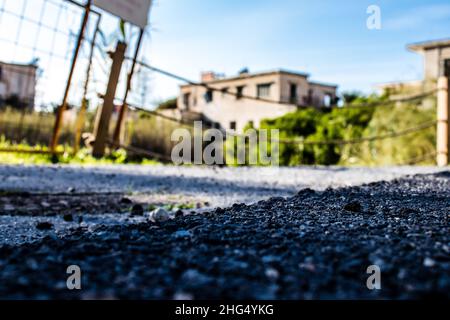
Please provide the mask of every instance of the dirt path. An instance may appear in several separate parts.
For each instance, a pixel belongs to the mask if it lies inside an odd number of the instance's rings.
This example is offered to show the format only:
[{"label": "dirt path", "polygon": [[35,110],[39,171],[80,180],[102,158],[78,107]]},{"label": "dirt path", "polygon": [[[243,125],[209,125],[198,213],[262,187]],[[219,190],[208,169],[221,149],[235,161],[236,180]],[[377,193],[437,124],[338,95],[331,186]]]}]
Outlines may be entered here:
[{"label": "dirt path", "polygon": [[329,187],[353,186],[376,181],[389,180],[411,174],[430,173],[443,171],[434,167],[395,167],[371,168],[315,167],[279,168],[268,167],[264,168],[251,167],[235,168],[161,166],[137,166],[133,165],[101,166],[93,167],[83,166],[9,166],[0,165],[0,190],[53,193],[85,194],[98,193],[144,194],[158,196],[188,197],[197,198],[202,202],[208,202],[213,206],[229,206],[235,203],[250,203],[272,196],[286,196],[294,194],[297,190],[308,187],[317,190],[323,190]]}]

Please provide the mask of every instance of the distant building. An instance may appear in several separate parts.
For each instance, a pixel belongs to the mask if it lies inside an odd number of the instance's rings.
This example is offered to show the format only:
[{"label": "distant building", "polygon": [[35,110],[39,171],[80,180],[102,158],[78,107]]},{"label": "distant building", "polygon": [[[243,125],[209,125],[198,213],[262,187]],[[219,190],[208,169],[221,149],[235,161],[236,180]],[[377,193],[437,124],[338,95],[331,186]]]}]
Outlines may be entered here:
[{"label": "distant building", "polygon": [[432,90],[436,85],[437,77],[445,75],[450,77],[450,39],[445,39],[443,40],[439,40],[427,41],[413,44],[406,46],[410,51],[421,54],[423,57],[424,79],[412,81],[389,83],[377,86],[383,90],[383,91],[391,93],[412,91],[416,92]]},{"label": "distant building", "polygon": [[238,76],[227,78],[222,75],[218,75],[212,72],[203,73],[201,81],[205,86],[191,85],[185,85],[181,86],[176,109],[171,113],[178,113],[179,117],[190,120],[204,120],[218,128],[241,131],[249,123],[258,128],[262,119],[279,117],[296,110],[300,106],[329,107],[336,102],[336,85],[315,82],[309,81],[309,74],[282,70],[257,73],[249,73],[247,69],[243,69]]},{"label": "distant building", "polygon": [[28,108],[34,108],[35,91],[36,83],[37,66],[32,64],[14,64],[2,62],[0,60],[0,105],[4,104],[7,102],[20,104]]},{"label": "distant building", "polygon": [[420,43],[412,44],[408,46],[409,50],[422,54],[424,57],[424,73],[425,79],[436,79],[440,76],[444,75],[450,77],[450,39],[445,39],[447,40],[429,41]]}]

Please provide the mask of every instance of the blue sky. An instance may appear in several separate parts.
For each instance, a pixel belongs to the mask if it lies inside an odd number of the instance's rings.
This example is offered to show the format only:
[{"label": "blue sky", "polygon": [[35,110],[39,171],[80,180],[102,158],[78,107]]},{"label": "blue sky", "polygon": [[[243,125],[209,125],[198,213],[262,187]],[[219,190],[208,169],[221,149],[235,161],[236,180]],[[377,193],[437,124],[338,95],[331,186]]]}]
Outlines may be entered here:
[{"label": "blue sky", "polygon": [[[309,72],[314,80],[336,83],[343,90],[356,90],[370,92],[377,83],[418,79],[422,78],[422,61],[421,56],[406,50],[406,44],[425,40],[450,37],[450,2],[441,0],[416,1],[412,0],[367,1],[363,0],[330,0],[310,1],[288,0],[281,1],[269,0],[216,0],[212,1],[196,0],[156,0],[151,14],[152,30],[151,46],[146,51],[147,58],[155,65],[198,80],[200,70],[212,70],[232,75],[245,66],[254,71],[283,68]],[[368,5],[377,5],[381,8],[382,30],[369,30],[366,26]]]},{"label": "blue sky", "polygon": [[[194,80],[198,80],[200,72],[211,70],[232,76],[245,66],[254,72],[282,68],[310,73],[313,80],[339,84],[339,91],[359,90],[367,93],[371,92],[376,84],[395,81],[420,79],[422,75],[422,57],[405,49],[407,44],[431,39],[450,38],[450,2],[446,0],[315,0],[155,0],[150,15],[149,37],[145,41],[140,55],[153,65]],[[42,10],[42,2],[47,2],[43,17],[45,23],[67,33],[76,34],[80,22],[81,10],[60,0],[0,0],[0,7],[16,14],[0,13],[0,61],[27,62],[38,56],[47,81],[38,83],[39,91],[48,96],[47,101],[59,102],[62,94],[75,38],[69,39],[44,28],[38,33],[36,26],[26,21],[20,26],[18,17],[25,6],[25,16],[30,19],[38,20]],[[146,107],[152,107],[159,101],[177,95],[180,82],[153,73],[147,87]],[[90,89],[91,96],[95,97],[97,92],[104,92],[107,64],[97,54],[93,73],[95,82]],[[80,99],[88,47],[82,50],[82,55],[71,96],[72,102],[77,103]],[[381,30],[370,30],[366,28],[367,7],[375,4],[381,8]],[[102,27],[105,34],[118,30],[118,20],[104,13]],[[41,50],[53,52],[53,56],[31,49],[37,45]],[[124,72],[118,92],[122,92],[126,76]],[[61,11],[57,3],[64,3],[67,8]],[[93,30],[94,18],[89,30]]]}]

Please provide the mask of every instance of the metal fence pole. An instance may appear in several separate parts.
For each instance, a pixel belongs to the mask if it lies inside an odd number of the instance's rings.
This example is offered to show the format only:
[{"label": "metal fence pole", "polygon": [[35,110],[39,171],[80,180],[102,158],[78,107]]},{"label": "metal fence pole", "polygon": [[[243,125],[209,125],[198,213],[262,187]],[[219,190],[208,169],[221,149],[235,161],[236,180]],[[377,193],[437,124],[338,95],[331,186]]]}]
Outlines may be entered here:
[{"label": "metal fence pole", "polygon": [[55,121],[53,133],[52,138],[50,144],[50,151],[54,152],[58,143],[59,134],[60,134],[63,117],[64,112],[67,107],[67,101],[72,80],[76,65],[84,34],[88,20],[91,7],[92,0],[88,0],[87,4],[86,4],[82,22],[78,36],[74,54],[72,59],[70,71],[68,80],[66,86],[62,103],[58,110]]},{"label": "metal fence pole", "polygon": [[88,104],[87,95],[89,85],[93,59],[95,48],[95,44],[98,33],[101,20],[101,16],[99,16],[97,21],[96,26],[92,40],[91,44],[90,51],[88,66],[86,72],[86,76],[84,85],[83,96],[75,127],[75,133],[74,148],[73,153],[75,156],[78,152],[80,144],[82,131],[84,127],[86,113]]}]

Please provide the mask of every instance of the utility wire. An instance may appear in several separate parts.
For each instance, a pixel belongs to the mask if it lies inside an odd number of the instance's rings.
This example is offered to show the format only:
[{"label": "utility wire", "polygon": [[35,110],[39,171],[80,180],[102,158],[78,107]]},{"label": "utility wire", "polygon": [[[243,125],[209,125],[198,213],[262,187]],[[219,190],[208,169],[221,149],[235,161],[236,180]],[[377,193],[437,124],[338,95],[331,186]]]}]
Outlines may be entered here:
[{"label": "utility wire", "polygon": [[[139,61],[135,62],[145,68],[169,77],[186,83],[192,86],[196,86],[205,88],[208,90],[215,92],[219,92],[223,94],[235,97],[239,99],[244,99],[251,100],[273,104],[282,105],[296,106],[300,108],[305,106],[295,104],[279,100],[279,101],[275,100],[267,99],[259,97],[245,95],[223,90],[220,88],[213,87],[205,83],[195,82],[190,80],[186,78],[164,70],[152,66],[144,62]],[[127,57],[124,59],[132,59]]]},{"label": "utility wire", "polygon": [[112,140],[108,138],[107,142],[109,145],[117,148],[121,148],[129,152],[149,157],[154,158],[165,161],[172,161],[171,157],[166,155],[144,149],[141,148],[128,145],[129,146],[118,143],[116,143]]},{"label": "utility wire", "polygon": [[310,141],[305,141],[302,139],[281,139],[277,142],[284,144],[314,145],[338,145],[359,144],[365,142],[369,142],[399,137],[411,134],[417,132],[422,131],[435,126],[438,122],[433,120],[434,121],[427,121],[418,125],[401,131],[397,131],[385,134],[374,136],[364,137],[346,140],[338,140]]},{"label": "utility wire", "polygon": [[[281,139],[274,141],[283,144],[316,145],[337,145],[360,144],[360,143],[394,138],[425,130],[436,125],[437,121],[427,121],[416,126],[400,131],[374,136],[364,137],[346,140],[344,139],[338,139],[318,141],[306,141],[303,139]],[[194,86],[200,86],[213,91],[217,91],[244,99],[248,99],[279,104],[287,104],[284,102],[243,95],[238,95],[237,93],[225,92],[218,88],[212,87],[207,84],[195,82],[183,77],[155,67],[141,61],[137,61],[138,64],[153,71],[164,75],[187,83]],[[341,109],[352,108],[375,107],[395,103],[422,100],[432,95],[439,90],[435,89],[421,94],[405,97],[398,99],[387,100],[383,102],[354,105],[345,106]],[[164,118],[187,126],[194,127],[191,123],[168,116],[164,115],[160,113],[135,106],[130,105],[133,109],[148,113],[158,117]],[[226,135],[241,137],[245,137],[245,135],[240,135],[236,133],[225,131]]]},{"label": "utility wire", "polygon": [[[272,142],[278,142],[278,143],[287,145],[291,144],[300,145],[338,145],[359,144],[364,142],[368,142],[389,139],[411,134],[412,133],[422,131],[437,125],[437,121],[433,120],[431,121],[427,121],[410,128],[403,130],[375,136],[364,137],[346,140],[340,139],[317,141],[306,141],[303,139],[279,139]],[[180,120],[176,118],[165,115],[158,112],[149,110],[131,105],[127,105],[132,109],[146,113],[158,117],[175,122],[188,127],[193,128],[194,126],[191,122]],[[238,137],[245,138],[246,134],[239,134],[232,132],[222,130],[227,135]],[[208,128],[214,128],[214,127],[207,125]]]},{"label": "utility wire", "polygon": [[[252,96],[245,95],[223,90],[221,88],[213,87],[205,83],[196,82],[179,75],[173,73],[153,66],[147,63],[140,61],[135,62],[141,66],[148,69],[166,76],[186,83],[193,86],[202,87],[215,92],[219,92],[223,94],[232,96],[241,99],[253,100],[267,103],[295,106],[299,108],[308,108],[308,106],[282,101],[268,99]],[[435,89],[422,93],[397,99],[390,99],[385,101],[379,102],[356,104],[347,105],[342,107],[333,107],[336,108],[342,109],[355,108],[362,108],[383,106],[390,105],[394,103],[401,103],[419,100],[421,100],[436,93],[439,90]],[[327,110],[332,109],[327,107],[316,108],[319,109],[323,109]],[[131,60],[130,56],[124,59]]]},{"label": "utility wire", "polygon": [[404,163],[407,165],[414,165],[424,161],[427,160],[435,159],[437,152],[432,152],[421,156],[410,159]]},{"label": "utility wire", "polygon": [[437,91],[438,93],[439,89],[434,89],[415,95],[413,95],[396,99],[388,99],[384,101],[378,102],[371,102],[365,103],[351,104],[345,105],[341,107],[336,107],[334,108],[344,109],[342,110],[349,109],[373,108],[379,107],[388,106],[390,106],[396,103],[403,103],[416,101],[420,101],[428,97],[434,95]]},{"label": "utility wire", "polygon": [[[152,110],[150,110],[136,106],[132,104],[127,103],[127,105],[130,109],[143,112],[161,118],[183,125],[190,128],[193,128],[194,126],[191,121],[183,120],[163,114],[159,112]],[[215,127],[208,124],[203,124],[204,127],[212,128],[216,128]]]}]

